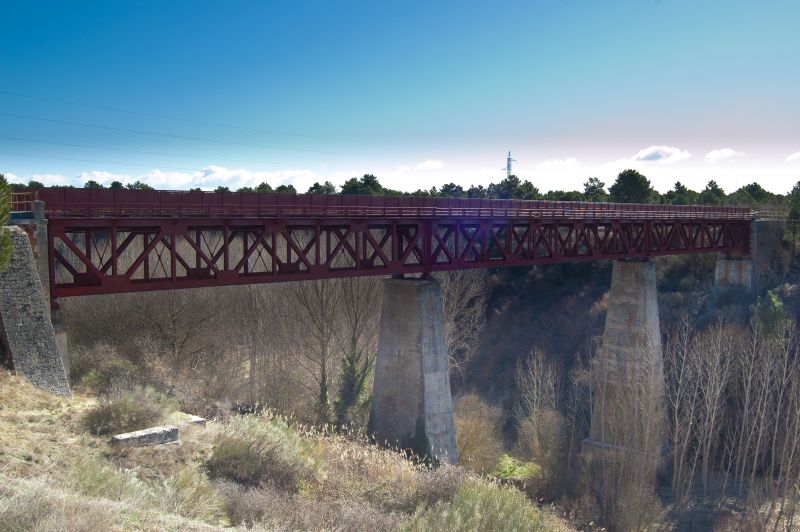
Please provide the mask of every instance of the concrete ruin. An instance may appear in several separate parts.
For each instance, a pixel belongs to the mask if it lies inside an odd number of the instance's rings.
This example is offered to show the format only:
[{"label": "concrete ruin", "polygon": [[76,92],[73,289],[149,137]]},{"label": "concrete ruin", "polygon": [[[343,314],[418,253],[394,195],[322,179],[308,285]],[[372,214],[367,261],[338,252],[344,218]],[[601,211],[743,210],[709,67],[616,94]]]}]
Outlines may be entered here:
[{"label": "concrete ruin", "polygon": [[444,330],[444,317],[439,283],[432,279],[386,279],[383,286],[383,299],[371,410],[369,431],[377,440],[402,449],[409,449],[440,462],[456,463],[455,433]]},{"label": "concrete ruin", "polygon": [[722,253],[716,260],[715,271],[715,289],[719,290],[740,289],[748,293],[752,292],[754,288],[753,267],[753,261],[749,259],[729,258]]},{"label": "concrete ruin", "polygon": [[111,442],[114,445],[131,446],[136,446],[159,445],[178,442],[179,436],[179,429],[175,426],[158,426],[150,428],[132,432],[120,434],[113,436]]},{"label": "concrete ruin", "polygon": [[16,372],[22,375],[36,386],[61,396],[69,396],[71,392],[64,361],[59,351],[49,311],[49,299],[40,280],[36,263],[28,234],[19,227],[10,226],[5,229],[11,233],[13,252],[7,271],[0,273],[0,334],[5,361],[10,362]]}]

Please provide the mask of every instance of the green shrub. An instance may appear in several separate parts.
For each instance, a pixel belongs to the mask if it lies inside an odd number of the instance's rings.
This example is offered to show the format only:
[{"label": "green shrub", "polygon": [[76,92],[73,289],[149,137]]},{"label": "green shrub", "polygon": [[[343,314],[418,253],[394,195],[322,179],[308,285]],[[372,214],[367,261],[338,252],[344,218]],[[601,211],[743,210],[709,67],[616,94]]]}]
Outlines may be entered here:
[{"label": "green shrub", "polygon": [[135,470],[122,470],[100,458],[92,456],[84,456],[77,459],[69,471],[67,481],[74,491],[90,496],[121,501],[125,501],[137,506],[149,504],[153,499],[153,493],[149,488],[138,476]]},{"label": "green shrub", "polygon": [[158,495],[161,508],[170,513],[174,513],[191,518],[208,520],[216,518],[221,512],[221,502],[218,492],[203,473],[192,467],[184,466],[176,471],[174,475],[163,481]]},{"label": "green shrub", "polygon": [[113,434],[138,430],[157,425],[164,417],[168,413],[177,409],[177,404],[162,394],[150,388],[138,388],[133,390],[121,392],[104,399],[98,405],[87,412],[83,419],[84,427],[91,433],[97,435]]},{"label": "green shrub", "polygon": [[130,361],[123,359],[117,359],[112,361],[99,368],[93,368],[86,372],[80,380],[79,388],[95,395],[100,395],[109,393],[112,389],[119,388],[124,389],[131,388],[136,381],[137,367]]},{"label": "green shrub", "polygon": [[10,218],[11,188],[8,184],[4,176],[0,172],[0,272],[5,271],[10,261],[13,251],[13,247],[10,232],[3,226],[7,225]]},{"label": "green shrub", "polygon": [[496,469],[494,475],[503,480],[513,480],[522,481],[541,476],[541,468],[533,462],[523,462],[515,458],[508,454],[503,454],[501,457]]},{"label": "green shrub", "polygon": [[224,434],[220,434],[215,441],[212,455],[208,463],[208,469],[211,476],[230,480],[249,485],[270,484],[289,491],[297,491],[303,483],[313,480],[316,472],[316,463],[309,453],[306,444],[300,438],[284,421],[274,418],[265,418],[257,416],[239,416],[231,420]]},{"label": "green shrub", "polygon": [[418,511],[406,529],[410,531],[449,530],[494,531],[541,531],[553,529],[545,515],[531,504],[525,495],[515,489],[492,484],[476,482],[465,482],[461,486],[450,504],[441,504],[423,511]]}]

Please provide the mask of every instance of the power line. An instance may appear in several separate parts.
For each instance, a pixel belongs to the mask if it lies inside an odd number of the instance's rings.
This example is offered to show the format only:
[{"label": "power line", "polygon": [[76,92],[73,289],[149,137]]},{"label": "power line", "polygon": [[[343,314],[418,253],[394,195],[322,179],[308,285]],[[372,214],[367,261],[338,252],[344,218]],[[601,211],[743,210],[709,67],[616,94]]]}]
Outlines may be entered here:
[{"label": "power line", "polygon": [[0,93],[38,100],[55,102],[64,104],[124,113],[142,116],[146,116],[190,123],[237,129],[282,135],[329,140],[327,137],[303,134],[258,128],[218,122],[190,119],[185,118],[140,111],[136,111],[113,107],[90,104],[54,98],[28,95],[12,91],[0,90]]},{"label": "power line", "polygon": [[181,139],[185,140],[235,145],[268,149],[274,149],[303,152],[332,153],[317,150],[313,150],[246,143],[200,137],[192,137],[167,133],[118,127],[87,123],[70,121],[10,113],[0,112],[0,115],[4,116],[55,123],[116,131]]},{"label": "power line", "polygon": [[140,167],[151,168],[164,168],[174,170],[181,170],[193,172],[197,172],[196,168],[177,167],[157,165],[146,165],[134,163],[128,163],[108,161],[103,161],[75,158],[60,157],[56,156],[38,155],[20,153],[4,152],[0,152],[0,155],[17,156],[21,157],[38,158],[61,160],[69,161],[84,162],[100,164],[105,164]]},{"label": "power line", "polygon": [[175,157],[192,159],[205,160],[211,159],[215,160],[255,164],[268,164],[264,161],[243,160],[217,157],[201,157],[183,154],[177,154],[162,152],[158,152],[137,150],[114,147],[109,147],[71,143],[31,139],[6,136],[0,136],[0,139],[15,140],[25,142],[66,146],[116,151],[152,155]]}]

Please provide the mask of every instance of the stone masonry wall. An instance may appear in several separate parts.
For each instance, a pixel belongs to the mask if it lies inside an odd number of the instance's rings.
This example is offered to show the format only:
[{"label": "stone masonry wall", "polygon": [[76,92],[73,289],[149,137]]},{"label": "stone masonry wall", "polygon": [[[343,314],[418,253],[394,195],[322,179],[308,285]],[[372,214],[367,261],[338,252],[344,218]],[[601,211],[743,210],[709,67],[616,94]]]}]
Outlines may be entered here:
[{"label": "stone masonry wall", "polygon": [[58,395],[67,396],[71,393],[63,362],[59,353],[48,307],[50,301],[45,297],[28,236],[20,227],[6,227],[11,233],[13,244],[13,254],[8,269],[0,274],[0,316],[3,328],[3,344],[9,351],[15,371],[24,376],[35,385]]}]

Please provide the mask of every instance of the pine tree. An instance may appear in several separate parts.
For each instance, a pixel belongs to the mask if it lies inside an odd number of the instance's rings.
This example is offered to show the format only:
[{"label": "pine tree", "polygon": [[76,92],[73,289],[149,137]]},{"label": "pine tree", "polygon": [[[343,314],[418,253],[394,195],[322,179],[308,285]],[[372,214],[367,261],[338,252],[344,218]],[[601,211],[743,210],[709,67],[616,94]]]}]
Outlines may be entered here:
[{"label": "pine tree", "polygon": [[794,259],[796,248],[795,246],[798,228],[800,224],[800,182],[795,184],[795,185],[789,195],[789,206],[788,219],[792,234],[792,253],[791,260],[794,261]]},{"label": "pine tree", "polygon": [[11,201],[11,189],[6,180],[3,174],[0,174],[0,272],[5,271],[8,265],[13,251],[11,237],[9,232],[4,226],[10,221]]},{"label": "pine tree", "polygon": [[655,192],[652,187],[649,180],[643,175],[637,171],[632,169],[628,169],[619,173],[616,181],[610,188],[610,199],[612,202],[631,203],[648,203],[652,198]]}]

